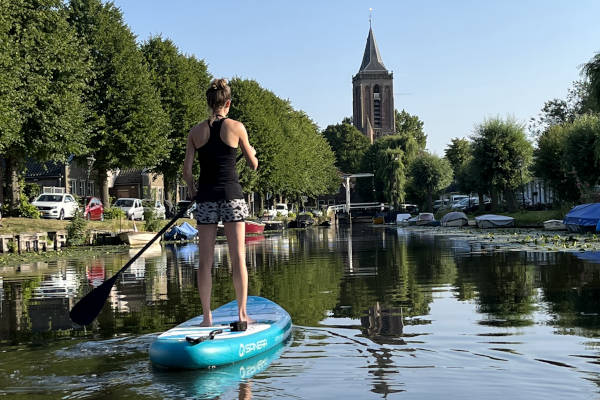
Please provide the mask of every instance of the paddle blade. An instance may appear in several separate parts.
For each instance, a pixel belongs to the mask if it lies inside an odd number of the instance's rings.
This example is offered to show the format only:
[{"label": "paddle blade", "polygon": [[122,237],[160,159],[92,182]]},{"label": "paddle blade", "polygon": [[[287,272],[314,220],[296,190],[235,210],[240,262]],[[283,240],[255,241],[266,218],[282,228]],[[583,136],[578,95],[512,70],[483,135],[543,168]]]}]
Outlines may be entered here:
[{"label": "paddle blade", "polygon": [[119,272],[112,277],[104,282],[99,286],[94,289],[80,300],[70,311],[70,317],[72,321],[80,325],[88,325],[98,316],[102,309],[119,274]]}]

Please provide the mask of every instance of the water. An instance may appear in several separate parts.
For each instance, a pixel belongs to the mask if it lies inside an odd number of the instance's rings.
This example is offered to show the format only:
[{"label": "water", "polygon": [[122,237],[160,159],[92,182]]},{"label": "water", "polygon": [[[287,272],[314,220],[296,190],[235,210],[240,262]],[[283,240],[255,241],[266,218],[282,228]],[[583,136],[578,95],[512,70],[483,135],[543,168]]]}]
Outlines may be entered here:
[{"label": "water", "polygon": [[[129,252],[86,255],[53,262],[37,262],[0,269],[0,398],[23,399],[154,399],[158,398],[281,399],[479,398],[576,399],[600,398],[600,265],[597,258],[571,254],[486,250],[486,244],[456,236],[437,236],[432,233],[355,225],[353,231],[322,228],[248,239],[249,293],[273,299],[289,311],[295,324],[291,339],[283,347],[239,365],[202,371],[168,372],[153,369],[148,359],[148,348],[159,333],[200,313],[201,307],[195,284],[195,267],[198,255],[195,245],[170,246],[141,258],[117,284],[97,321],[87,330],[73,327],[67,312],[82,295],[112,275],[130,258]],[[218,244],[215,256],[213,307],[234,299],[226,246]]]}]

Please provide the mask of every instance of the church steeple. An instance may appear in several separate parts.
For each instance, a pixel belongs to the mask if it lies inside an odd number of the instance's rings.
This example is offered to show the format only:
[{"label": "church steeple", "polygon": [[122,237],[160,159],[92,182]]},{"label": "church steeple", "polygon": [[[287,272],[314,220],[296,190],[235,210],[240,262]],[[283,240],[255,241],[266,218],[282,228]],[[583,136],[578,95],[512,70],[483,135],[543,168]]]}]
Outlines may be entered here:
[{"label": "church steeple", "polygon": [[387,71],[382,61],[374,36],[373,32],[371,27],[370,27],[365,49],[361,66],[360,67],[359,72],[366,71]]},{"label": "church steeple", "polygon": [[370,27],[362,61],[359,71],[352,79],[353,85],[353,124],[372,141],[382,136],[395,133],[395,120],[393,90],[393,74],[384,67],[370,22]]}]

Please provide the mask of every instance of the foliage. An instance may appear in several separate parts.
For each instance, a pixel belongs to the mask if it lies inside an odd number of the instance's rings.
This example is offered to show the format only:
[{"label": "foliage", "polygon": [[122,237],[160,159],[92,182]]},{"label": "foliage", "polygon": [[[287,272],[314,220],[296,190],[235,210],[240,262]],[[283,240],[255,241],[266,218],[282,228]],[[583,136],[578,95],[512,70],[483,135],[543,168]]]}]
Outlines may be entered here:
[{"label": "foliage", "polygon": [[17,210],[18,215],[27,218],[31,218],[38,219],[41,217],[41,213],[39,211],[35,206],[31,204],[26,196],[20,196],[19,206]]},{"label": "foliage", "polygon": [[156,214],[154,210],[154,209],[149,208],[151,209],[145,209],[144,212],[144,227],[145,231],[150,232],[156,232],[160,230],[162,226],[162,222],[158,219],[156,218]]},{"label": "foliage", "polygon": [[563,158],[567,173],[572,175],[579,189],[584,192],[588,191],[600,182],[600,117],[592,115],[584,115],[575,120],[572,124],[568,124],[564,126],[567,131],[565,138]]},{"label": "foliage", "polygon": [[395,122],[396,134],[405,137],[407,141],[412,138],[415,143],[405,147],[403,150],[411,160],[417,153],[420,150],[424,150],[426,146],[427,135],[424,133],[423,129],[424,123],[415,115],[410,114],[404,110],[401,111],[395,110]]},{"label": "foliage", "polygon": [[161,105],[170,122],[169,129],[165,133],[171,146],[167,155],[159,159],[155,169],[164,175],[166,190],[173,187],[180,172],[185,154],[188,132],[196,124],[208,116],[208,108],[205,95],[211,77],[207,70],[205,62],[194,57],[182,55],[175,45],[171,40],[158,36],[149,38],[140,48],[150,70],[152,83],[159,93]]},{"label": "foliage", "polygon": [[460,138],[452,138],[450,144],[446,147],[445,152],[445,157],[449,162],[455,175],[463,165],[468,161],[471,156],[471,145],[468,139]]},{"label": "foliage", "polygon": [[118,168],[139,168],[154,166],[162,157],[166,156],[171,146],[165,133],[170,130],[169,121],[161,106],[159,95],[152,85],[151,75],[143,56],[137,46],[135,37],[123,20],[121,11],[112,3],[104,3],[100,0],[71,0],[69,4],[69,20],[83,40],[91,50],[90,59],[94,77],[87,88],[84,101],[91,112],[87,121],[90,142],[94,144],[90,150],[96,160],[94,166],[101,178],[103,204],[109,204],[106,171]]},{"label": "foliage", "polygon": [[86,229],[87,225],[87,221],[83,217],[81,211],[77,211],[74,215],[72,220],[67,227],[67,246],[80,246],[85,244],[86,242],[87,233]]},{"label": "foliage", "polygon": [[32,201],[41,194],[41,186],[35,183],[27,183],[23,182],[22,185],[23,189],[23,193],[26,197]]},{"label": "foliage", "polygon": [[447,187],[452,182],[452,169],[448,160],[435,155],[423,152],[411,163],[409,168],[410,174],[410,184],[415,192],[419,191],[424,194],[425,208],[426,211],[432,211],[432,198],[435,193]]},{"label": "foliage", "polygon": [[593,111],[600,112],[600,52],[595,54],[589,62],[583,65],[581,70],[582,74],[586,77],[589,84],[589,92],[591,100],[593,103],[591,107]]},{"label": "foliage", "polygon": [[339,170],[345,173],[356,173],[360,172],[361,162],[363,156],[370,145],[369,139],[356,128],[352,125],[345,123],[334,125],[330,125],[323,131],[323,135],[331,147],[336,157],[336,165]]},{"label": "foliage", "polygon": [[477,172],[479,181],[487,183],[491,193],[492,208],[496,207],[499,193],[506,192],[512,209],[516,203],[514,196],[514,190],[530,179],[529,167],[532,159],[532,145],[527,139],[522,125],[510,118],[503,120],[498,117],[485,121],[476,128],[476,133],[472,136],[473,162],[473,169]]},{"label": "foliage", "polygon": [[[74,29],[67,22],[63,1],[58,0],[19,0],[11,1],[1,0],[0,34],[2,38],[0,46],[0,153],[6,157],[8,167],[12,170],[21,172],[26,157],[31,157],[40,161],[53,160],[61,161],[71,154],[80,154],[85,150],[86,134],[84,127],[85,106],[80,101],[90,71],[86,58],[89,50],[79,42]],[[12,181],[12,204],[16,207],[20,190],[18,181]],[[17,179],[17,175],[6,174]]]},{"label": "foliage", "polygon": [[104,219],[110,220],[119,219],[123,219],[126,217],[125,213],[121,208],[117,207],[108,207],[104,208]]}]

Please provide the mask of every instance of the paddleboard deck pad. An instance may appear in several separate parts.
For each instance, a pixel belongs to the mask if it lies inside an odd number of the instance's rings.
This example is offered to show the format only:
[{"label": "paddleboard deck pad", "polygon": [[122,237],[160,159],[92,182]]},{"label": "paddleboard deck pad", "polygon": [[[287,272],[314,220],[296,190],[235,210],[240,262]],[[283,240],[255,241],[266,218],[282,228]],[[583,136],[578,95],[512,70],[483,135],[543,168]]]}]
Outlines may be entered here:
[{"label": "paddleboard deck pad", "polygon": [[149,351],[151,361],[156,365],[168,368],[197,369],[229,364],[253,357],[269,350],[285,340],[291,334],[291,317],[282,307],[267,299],[255,296],[249,296],[247,300],[247,313],[254,322],[249,324],[246,330],[238,331],[232,329],[231,324],[238,321],[237,301],[232,301],[212,311],[213,321],[213,327],[200,327],[203,317],[199,316],[189,320],[163,333],[152,344]]}]

